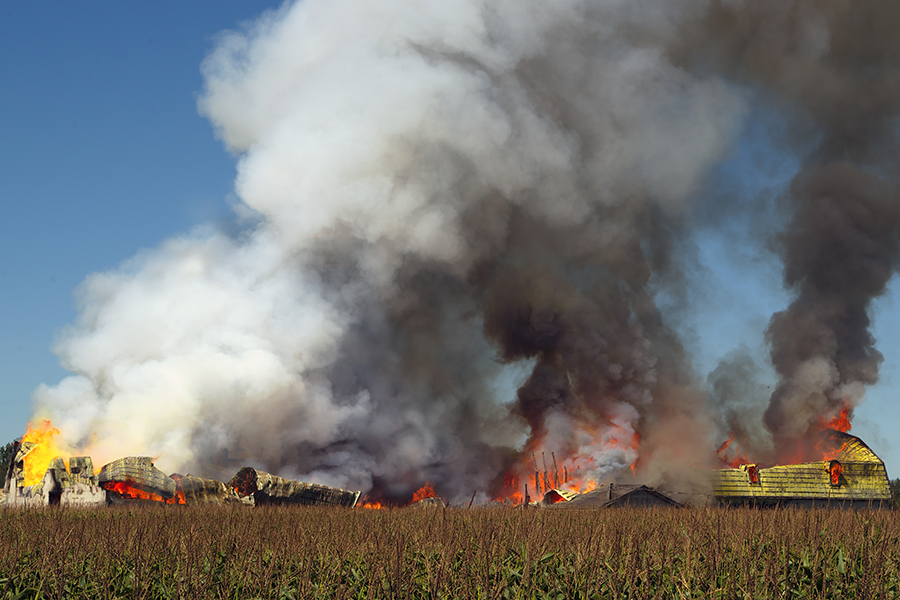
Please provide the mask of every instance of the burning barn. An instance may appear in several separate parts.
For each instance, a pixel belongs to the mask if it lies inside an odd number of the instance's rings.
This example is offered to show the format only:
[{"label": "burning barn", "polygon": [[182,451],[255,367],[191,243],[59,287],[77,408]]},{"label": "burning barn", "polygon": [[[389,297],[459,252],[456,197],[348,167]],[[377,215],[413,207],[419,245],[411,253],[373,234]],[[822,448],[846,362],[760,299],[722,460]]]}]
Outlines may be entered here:
[{"label": "burning barn", "polygon": [[891,500],[889,481],[884,463],[859,437],[829,429],[820,433],[811,450],[819,454],[818,460],[766,467],[755,464],[743,464],[736,468],[716,471],[713,483],[714,496],[719,503],[727,505],[786,506],[836,506],[857,508],[886,506]]}]

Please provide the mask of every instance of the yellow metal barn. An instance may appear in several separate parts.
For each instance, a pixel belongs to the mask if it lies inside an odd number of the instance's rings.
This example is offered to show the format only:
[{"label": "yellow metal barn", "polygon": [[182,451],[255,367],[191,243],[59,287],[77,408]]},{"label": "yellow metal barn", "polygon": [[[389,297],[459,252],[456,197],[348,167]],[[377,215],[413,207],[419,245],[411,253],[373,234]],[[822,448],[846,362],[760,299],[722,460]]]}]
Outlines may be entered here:
[{"label": "yellow metal barn", "polygon": [[889,481],[883,461],[858,437],[833,430],[825,430],[816,446],[821,452],[824,460],[760,468],[755,464],[746,464],[734,469],[723,469],[716,472],[713,484],[715,497],[720,504],[771,506],[834,506],[852,508],[887,507],[891,499]]}]

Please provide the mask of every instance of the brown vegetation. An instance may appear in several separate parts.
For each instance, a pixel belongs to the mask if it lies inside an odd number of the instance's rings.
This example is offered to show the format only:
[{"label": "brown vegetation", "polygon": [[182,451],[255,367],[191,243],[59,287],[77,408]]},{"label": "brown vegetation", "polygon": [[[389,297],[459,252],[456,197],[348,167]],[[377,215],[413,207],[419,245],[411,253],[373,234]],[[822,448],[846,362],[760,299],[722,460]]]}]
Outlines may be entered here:
[{"label": "brown vegetation", "polygon": [[478,509],[374,510],[308,507],[224,508],[147,507],[89,511],[64,510],[0,511],[0,598],[647,598],[900,597],[900,523],[894,511],[670,509],[565,510]]}]

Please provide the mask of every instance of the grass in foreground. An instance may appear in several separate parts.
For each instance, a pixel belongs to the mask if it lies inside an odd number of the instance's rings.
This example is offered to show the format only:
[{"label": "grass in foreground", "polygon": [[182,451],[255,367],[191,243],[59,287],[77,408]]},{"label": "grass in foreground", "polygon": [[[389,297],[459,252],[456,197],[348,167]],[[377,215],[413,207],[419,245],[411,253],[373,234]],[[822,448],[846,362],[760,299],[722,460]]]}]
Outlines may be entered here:
[{"label": "grass in foreground", "polygon": [[900,598],[900,525],[893,511],[700,509],[512,510],[267,508],[247,509],[156,507],[139,509],[0,511],[0,598],[585,598]]}]

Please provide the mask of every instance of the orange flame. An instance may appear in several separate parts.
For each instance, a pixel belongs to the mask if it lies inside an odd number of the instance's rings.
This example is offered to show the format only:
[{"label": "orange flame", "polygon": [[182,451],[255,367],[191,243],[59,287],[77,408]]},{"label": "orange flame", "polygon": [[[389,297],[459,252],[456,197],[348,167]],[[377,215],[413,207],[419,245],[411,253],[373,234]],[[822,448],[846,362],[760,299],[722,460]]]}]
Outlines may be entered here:
[{"label": "orange flame", "polygon": [[570,487],[573,491],[577,491],[579,493],[587,493],[597,488],[598,482],[590,480],[578,488]]},{"label": "orange flame", "polygon": [[[751,462],[748,456],[740,448],[735,442],[735,436],[732,432],[728,440],[721,444],[716,453],[720,461],[724,464],[732,468],[737,468],[744,464],[748,464]],[[731,452],[727,452],[730,448]]]},{"label": "orange flame", "polygon": [[23,472],[24,480],[24,485],[28,486],[37,484],[42,480],[52,461],[57,458],[62,458],[67,461],[70,455],[59,447],[55,438],[60,432],[57,428],[53,427],[50,420],[44,419],[37,428],[29,423],[25,434],[22,439],[23,444],[27,442],[37,444],[34,448],[25,455]]},{"label": "orange flame", "polygon": [[382,509],[387,508],[385,504],[377,493],[376,495],[372,497],[366,496],[362,497],[357,503],[357,508],[372,509]]},{"label": "orange flame", "polygon": [[411,503],[414,503],[424,499],[434,497],[437,495],[431,483],[427,483],[414,493]]},{"label": "orange flame", "polygon": [[840,484],[840,478],[843,471],[843,467],[840,461],[836,460],[832,460],[829,466],[830,477],[831,479],[831,484],[836,486]]},{"label": "orange flame", "polygon": [[108,491],[114,492],[126,498],[141,500],[146,500],[168,504],[186,504],[183,492],[179,491],[170,498],[166,498],[158,494],[151,492],[147,492],[139,488],[133,486],[126,482],[114,481],[101,483],[101,486]]},{"label": "orange flame", "polygon": [[633,436],[632,441],[631,447],[636,453],[637,457],[634,461],[630,466],[631,473],[633,477],[636,473],[636,468],[641,455],[639,454],[640,440],[641,436],[639,431],[636,431]]},{"label": "orange flame", "polygon": [[749,464],[747,467],[747,472],[749,477],[750,483],[754,484],[758,484],[759,482],[758,466],[755,464]]},{"label": "orange flame", "polygon": [[513,472],[509,471],[504,474],[504,481],[503,488],[494,500],[500,502],[508,499],[516,505],[524,503],[524,492],[520,478]]},{"label": "orange flame", "polygon": [[851,427],[849,416],[849,408],[845,407],[840,410],[839,414],[835,416],[829,421],[825,421],[825,419],[821,417],[819,424],[821,429],[833,429],[845,433],[850,431]]}]

